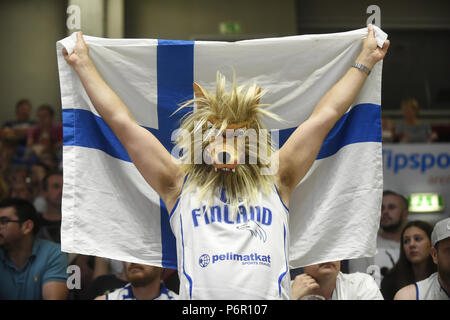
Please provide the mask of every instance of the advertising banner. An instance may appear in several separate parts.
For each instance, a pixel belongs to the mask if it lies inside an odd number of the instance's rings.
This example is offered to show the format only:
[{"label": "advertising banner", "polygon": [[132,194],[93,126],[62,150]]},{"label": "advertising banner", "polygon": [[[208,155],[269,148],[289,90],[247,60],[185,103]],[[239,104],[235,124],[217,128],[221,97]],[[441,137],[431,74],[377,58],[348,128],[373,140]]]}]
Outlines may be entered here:
[{"label": "advertising banner", "polygon": [[446,217],[450,216],[450,144],[446,143],[421,144],[417,143],[403,144],[395,144],[383,143],[383,164],[384,190],[391,190],[402,194],[407,197],[416,193],[435,193],[441,196],[440,198],[429,195],[411,198],[412,204],[416,207],[420,208],[421,204],[437,206],[434,202],[438,201],[444,206],[443,210],[431,213],[411,213],[408,220],[425,220],[433,223]]}]

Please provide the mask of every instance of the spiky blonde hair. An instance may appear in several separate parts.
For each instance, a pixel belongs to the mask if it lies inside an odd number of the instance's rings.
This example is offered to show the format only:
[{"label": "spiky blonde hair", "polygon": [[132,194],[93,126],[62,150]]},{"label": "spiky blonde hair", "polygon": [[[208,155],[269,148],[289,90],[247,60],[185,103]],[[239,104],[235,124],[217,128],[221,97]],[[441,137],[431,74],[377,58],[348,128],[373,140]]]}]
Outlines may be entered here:
[{"label": "spiky blonde hair", "polygon": [[[221,73],[217,72],[215,95],[205,90],[194,82],[195,98],[184,103],[178,110],[193,105],[197,108],[183,117],[180,128],[185,132],[189,132],[189,135],[180,135],[176,141],[176,145],[184,151],[182,158],[182,170],[187,176],[183,193],[197,188],[199,200],[208,199],[211,206],[214,193],[219,190],[225,189],[228,202],[233,209],[241,205],[248,206],[257,202],[258,191],[268,194],[273,189],[274,175],[261,175],[261,169],[269,167],[268,160],[274,151],[270,134],[266,129],[266,138],[267,144],[265,148],[267,155],[253,154],[256,164],[239,164],[234,174],[225,174],[215,171],[212,165],[204,163],[194,163],[194,143],[201,144],[203,153],[204,148],[210,143],[211,136],[202,134],[208,129],[208,122],[213,121],[214,128],[220,136],[231,125],[246,123],[246,127],[253,129],[257,132],[265,128],[261,121],[265,116],[280,121],[278,116],[264,109],[267,105],[260,104],[260,98],[266,93],[254,84],[247,86],[237,86],[235,75],[233,79],[231,91],[226,91],[226,79]],[[251,152],[247,141],[244,149],[247,156]]]}]

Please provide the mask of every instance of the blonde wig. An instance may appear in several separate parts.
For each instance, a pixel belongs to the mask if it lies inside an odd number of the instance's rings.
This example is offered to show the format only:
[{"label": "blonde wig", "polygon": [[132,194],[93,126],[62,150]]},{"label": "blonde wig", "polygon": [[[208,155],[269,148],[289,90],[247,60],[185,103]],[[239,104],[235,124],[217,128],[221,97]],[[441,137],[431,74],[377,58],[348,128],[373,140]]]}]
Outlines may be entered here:
[{"label": "blonde wig", "polygon": [[[193,100],[187,101],[177,110],[194,105],[194,110],[183,117],[180,128],[185,134],[179,135],[176,141],[176,146],[183,151],[182,162],[182,169],[187,177],[182,193],[197,189],[199,200],[208,199],[208,206],[212,206],[212,200],[215,192],[221,192],[225,188],[227,201],[232,208],[233,216],[237,208],[242,205],[247,206],[257,203],[259,190],[266,194],[273,190],[275,174],[260,174],[270,166],[275,151],[272,142],[270,133],[264,127],[261,120],[264,116],[280,121],[279,117],[264,109],[267,105],[260,104],[260,99],[264,94],[257,85],[237,86],[234,75],[231,91],[226,91],[226,78],[218,71],[216,82],[216,94],[204,90],[200,85],[194,83],[195,96]],[[240,144],[245,147],[245,163],[239,164],[232,173],[225,173],[215,169],[213,165],[205,163],[203,156],[205,150],[215,138],[221,137],[230,128],[256,132],[258,136],[257,142],[251,142],[249,137],[244,137]],[[201,146],[200,162],[195,156],[194,146]],[[255,161],[248,161],[252,156]]]}]

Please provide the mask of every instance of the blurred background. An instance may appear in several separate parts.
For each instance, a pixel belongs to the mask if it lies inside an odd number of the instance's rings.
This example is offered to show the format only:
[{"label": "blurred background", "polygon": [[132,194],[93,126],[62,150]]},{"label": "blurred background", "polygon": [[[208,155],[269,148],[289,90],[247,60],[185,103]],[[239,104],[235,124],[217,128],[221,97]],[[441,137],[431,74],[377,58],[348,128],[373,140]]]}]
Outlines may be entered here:
[{"label": "blurred background", "polygon": [[[3,123],[16,117],[16,105],[20,99],[28,99],[31,105],[30,120],[37,120],[37,108],[47,103],[55,110],[54,121],[61,122],[61,106],[55,42],[81,29],[87,35],[112,38],[154,38],[163,39],[235,41],[245,39],[288,36],[316,33],[330,33],[362,28],[369,22],[374,21],[388,34],[392,44],[387,57],[383,63],[382,100],[385,177],[385,188],[394,188],[408,197],[413,193],[421,193],[425,203],[437,202],[443,204],[425,218],[434,221],[450,214],[446,204],[450,199],[450,146],[450,85],[448,53],[450,49],[450,2],[445,0],[414,1],[408,0],[389,1],[385,0],[370,1],[358,0],[335,1],[331,0],[261,0],[255,1],[168,0],[0,0],[0,34],[2,41],[0,91],[1,100],[0,119]],[[405,121],[405,112],[402,108],[402,99],[412,98],[420,121],[429,124],[434,136],[417,144],[409,144],[395,128]]]}]

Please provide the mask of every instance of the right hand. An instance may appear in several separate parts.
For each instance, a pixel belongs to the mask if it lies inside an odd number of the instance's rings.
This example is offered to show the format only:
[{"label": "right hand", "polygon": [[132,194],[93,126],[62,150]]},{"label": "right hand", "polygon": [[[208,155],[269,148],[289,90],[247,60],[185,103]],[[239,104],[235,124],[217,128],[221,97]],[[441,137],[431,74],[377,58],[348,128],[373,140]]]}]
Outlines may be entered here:
[{"label": "right hand", "polygon": [[362,63],[371,70],[376,63],[384,58],[387,52],[390,45],[390,41],[388,40],[385,41],[382,48],[378,47],[373,26],[369,24],[368,29],[368,33],[367,37],[363,41],[363,46],[362,50],[360,54],[356,60],[356,62]]},{"label": "right hand", "polygon": [[292,299],[297,300],[298,300],[304,297],[304,296],[312,294],[317,291],[320,287],[316,280],[309,275],[305,273],[300,275],[296,276],[292,284]]},{"label": "right hand", "polygon": [[68,54],[67,50],[64,47],[62,51],[64,58],[68,64],[75,68],[76,67],[84,64],[89,62],[90,61],[89,56],[89,49],[84,40],[81,32],[77,32],[76,34],[77,40],[73,50],[71,54]]}]

